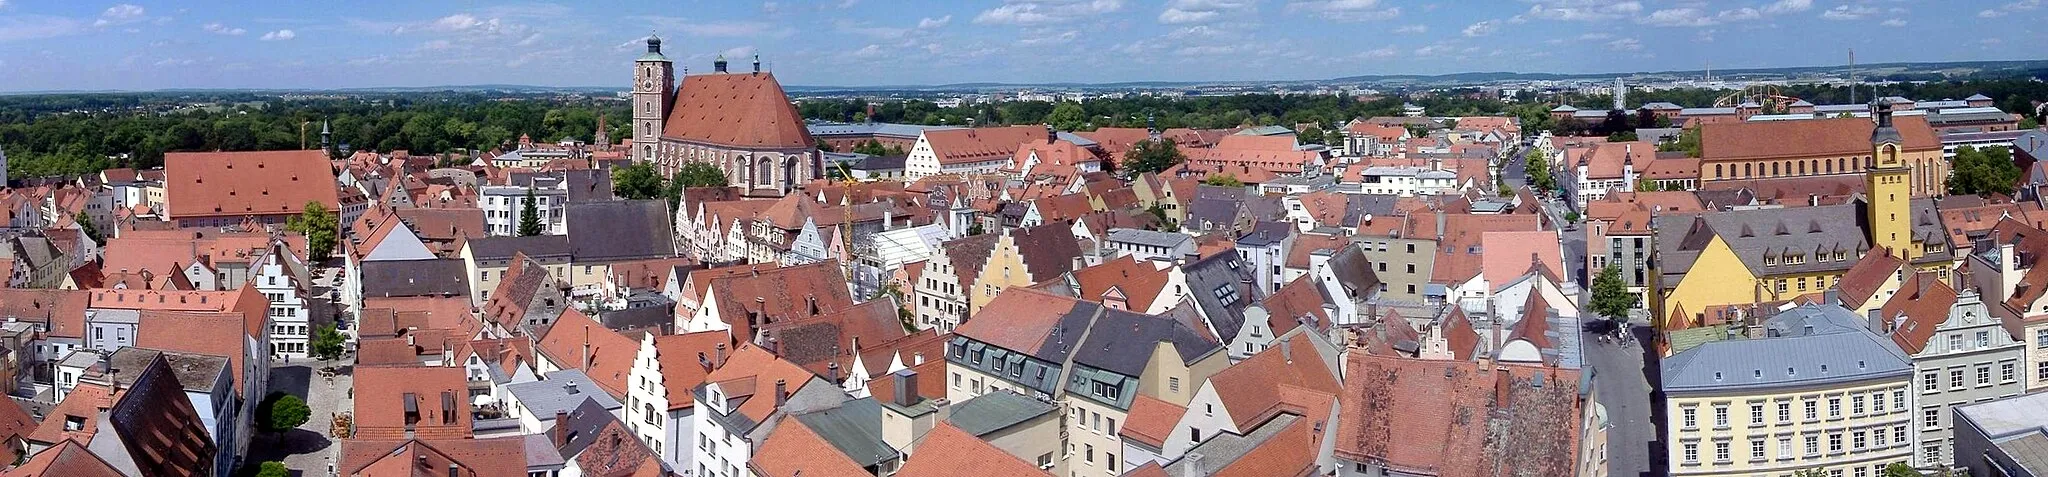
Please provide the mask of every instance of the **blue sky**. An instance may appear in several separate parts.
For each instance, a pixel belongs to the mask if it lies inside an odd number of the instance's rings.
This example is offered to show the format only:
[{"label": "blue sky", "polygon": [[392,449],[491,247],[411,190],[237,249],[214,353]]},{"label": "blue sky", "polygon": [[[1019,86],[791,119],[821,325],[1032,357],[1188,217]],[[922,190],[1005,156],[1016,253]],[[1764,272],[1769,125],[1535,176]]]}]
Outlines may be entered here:
[{"label": "blue sky", "polygon": [[540,3],[416,0],[235,0],[192,2],[137,0],[0,0],[0,91],[260,87],[309,88],[494,84],[625,87],[645,34],[659,33],[679,67],[706,72],[714,55],[725,53],[739,69],[757,52],[787,84],[822,85],[1308,79],[1355,75],[1484,71],[1585,72],[1788,66],[1844,63],[1851,47],[1861,62],[2035,59],[2042,40],[2043,0],[1054,0],[946,1],[903,0],[641,1],[598,0]]}]

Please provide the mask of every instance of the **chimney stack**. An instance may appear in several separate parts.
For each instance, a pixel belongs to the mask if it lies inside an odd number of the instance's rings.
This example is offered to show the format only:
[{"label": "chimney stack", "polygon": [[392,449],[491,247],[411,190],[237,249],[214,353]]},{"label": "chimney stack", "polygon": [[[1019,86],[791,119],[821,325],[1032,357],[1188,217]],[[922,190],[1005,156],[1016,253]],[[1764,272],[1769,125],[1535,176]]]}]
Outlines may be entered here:
[{"label": "chimney stack", "polygon": [[1051,144],[1055,143],[1057,139],[1057,135],[1056,131],[1052,125],[1048,124],[1046,126],[1046,134],[1047,144]]},{"label": "chimney stack", "polygon": [[895,393],[895,403],[900,406],[907,407],[915,404],[920,401],[918,394],[917,372],[911,369],[904,369],[895,373],[894,389]]},{"label": "chimney stack", "polygon": [[726,360],[726,343],[718,343],[715,348],[715,365],[722,366]]},{"label": "chimney stack", "polygon": [[460,472],[460,466],[457,464],[452,462],[447,465],[447,477],[461,477]]},{"label": "chimney stack", "polygon": [[551,440],[556,448],[561,448],[566,446],[567,433],[566,429],[568,412],[559,410],[555,414],[554,426],[549,431]]},{"label": "chimney stack", "polygon": [[828,379],[832,382],[836,384],[840,382],[840,373],[839,375],[840,366],[836,361],[828,362]]},{"label": "chimney stack", "polygon": [[783,407],[787,400],[787,385],[786,380],[780,379],[776,379],[774,391],[775,393],[775,403],[777,408]]}]

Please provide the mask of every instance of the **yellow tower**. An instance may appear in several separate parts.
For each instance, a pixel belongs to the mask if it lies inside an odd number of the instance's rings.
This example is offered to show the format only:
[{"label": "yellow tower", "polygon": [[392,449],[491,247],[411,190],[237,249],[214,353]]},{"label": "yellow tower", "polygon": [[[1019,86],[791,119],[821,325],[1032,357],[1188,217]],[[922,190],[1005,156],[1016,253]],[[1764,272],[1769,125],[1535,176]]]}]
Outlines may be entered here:
[{"label": "yellow tower", "polygon": [[1881,99],[1872,102],[1871,106],[1876,122],[1871,138],[1873,153],[1870,166],[1865,172],[1867,201],[1866,215],[1871,253],[1881,253],[1888,248],[1897,257],[1909,260],[1918,258],[1922,253],[1912,244],[1911,193],[1911,170],[1900,157],[1902,138],[1892,123],[1890,103]]}]

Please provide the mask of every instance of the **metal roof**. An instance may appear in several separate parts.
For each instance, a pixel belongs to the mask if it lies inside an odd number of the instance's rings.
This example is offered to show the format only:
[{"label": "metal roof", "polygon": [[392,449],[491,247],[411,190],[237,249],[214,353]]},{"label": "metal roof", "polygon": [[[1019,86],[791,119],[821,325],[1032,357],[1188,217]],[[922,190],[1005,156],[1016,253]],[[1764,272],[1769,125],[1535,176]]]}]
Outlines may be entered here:
[{"label": "metal roof", "polygon": [[1057,410],[1055,406],[1014,392],[1005,390],[992,392],[954,404],[946,421],[967,433],[978,437],[1016,425]]},{"label": "metal roof", "polygon": [[1708,342],[1668,358],[1662,364],[1666,392],[1731,393],[1741,390],[1794,387],[1811,387],[1883,379],[1905,379],[1913,372],[1910,360],[1892,341],[1869,330],[1858,315],[1835,304],[1798,306],[1766,321],[1766,328],[1791,330],[1794,334],[1780,334],[1776,337]]},{"label": "metal roof", "polygon": [[588,400],[594,400],[606,411],[622,409],[623,405],[600,387],[587,375],[580,370],[568,369],[547,373],[544,380],[526,382],[505,385],[505,389],[536,419],[545,421],[554,419],[556,411],[571,412]]},{"label": "metal roof", "polygon": [[1107,235],[1107,240],[1111,242],[1131,243],[1135,244],[1169,248],[1177,247],[1194,239],[1186,234],[1175,232],[1168,232],[1126,228],[1110,229]]},{"label": "metal roof", "polygon": [[897,458],[898,454],[889,444],[882,440],[881,419],[881,407],[874,398],[864,398],[844,402],[840,406],[820,411],[796,415],[797,420],[817,434],[854,462],[864,467],[870,467]]}]

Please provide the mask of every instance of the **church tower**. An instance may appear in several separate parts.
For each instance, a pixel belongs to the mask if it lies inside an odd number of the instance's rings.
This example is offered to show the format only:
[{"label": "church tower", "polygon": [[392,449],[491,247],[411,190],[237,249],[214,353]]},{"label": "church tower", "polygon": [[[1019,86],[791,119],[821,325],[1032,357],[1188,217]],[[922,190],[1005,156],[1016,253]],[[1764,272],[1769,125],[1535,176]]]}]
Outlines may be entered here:
[{"label": "church tower", "polygon": [[637,162],[653,161],[658,141],[664,127],[665,116],[670,109],[676,90],[673,63],[662,54],[660,38],[650,35],[646,41],[648,51],[636,60],[633,96],[633,114],[632,159]]},{"label": "church tower", "polygon": [[1871,164],[1865,172],[1867,201],[1866,214],[1871,252],[1877,253],[1888,247],[1896,257],[1908,260],[1918,258],[1922,253],[1912,243],[1911,195],[1912,191],[1911,170],[1900,156],[1903,140],[1893,125],[1891,106],[1888,101],[1876,100],[1871,103],[1872,116],[1877,120],[1871,136],[1873,152]]}]

